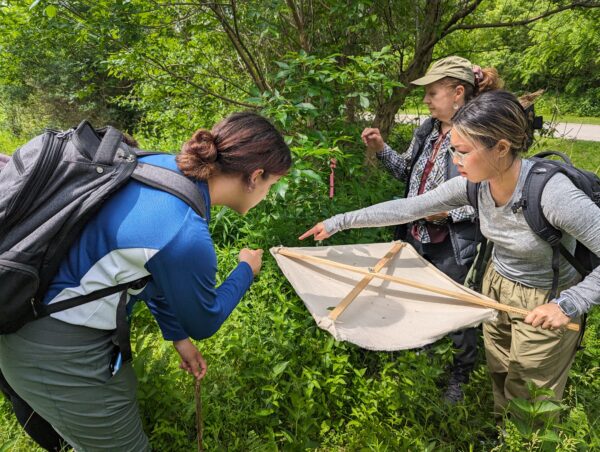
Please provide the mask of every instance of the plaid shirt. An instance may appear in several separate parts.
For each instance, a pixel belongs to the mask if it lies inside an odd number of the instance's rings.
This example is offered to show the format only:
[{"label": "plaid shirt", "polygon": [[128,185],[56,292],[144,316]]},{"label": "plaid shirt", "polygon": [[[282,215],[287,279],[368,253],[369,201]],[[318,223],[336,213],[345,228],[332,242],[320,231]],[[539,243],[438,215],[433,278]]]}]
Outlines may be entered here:
[{"label": "plaid shirt", "polygon": [[[388,145],[384,143],[384,149],[376,155],[390,173],[399,180],[406,181],[408,168],[412,157],[415,141],[414,137],[407,150],[402,154],[397,153]],[[415,163],[409,183],[408,197],[417,196],[422,177],[426,164],[432,153],[434,146],[440,134],[440,122],[436,119],[431,133],[425,141],[423,151]],[[447,165],[452,157],[449,151],[450,141],[450,132],[448,132],[438,152],[432,169],[425,183],[424,192],[431,191],[446,181]],[[472,220],[474,216],[474,210],[470,205],[449,211],[449,215],[453,222]],[[430,238],[427,229],[423,224],[417,223],[418,232],[422,243],[430,243]],[[442,224],[446,221],[436,221],[435,224]]]}]

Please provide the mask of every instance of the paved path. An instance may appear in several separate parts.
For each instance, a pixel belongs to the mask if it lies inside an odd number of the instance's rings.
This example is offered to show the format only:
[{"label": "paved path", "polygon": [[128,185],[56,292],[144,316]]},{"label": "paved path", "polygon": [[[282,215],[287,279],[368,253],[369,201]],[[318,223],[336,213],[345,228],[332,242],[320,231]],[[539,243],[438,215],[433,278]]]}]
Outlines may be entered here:
[{"label": "paved path", "polygon": [[[581,140],[600,142],[600,125],[569,123],[557,123],[555,127],[554,137]],[[427,117],[428,116],[421,116],[410,114],[399,114],[395,117],[397,122],[406,123],[416,122]]]},{"label": "paved path", "polygon": [[576,140],[600,141],[600,125],[569,123],[558,123],[556,126],[554,136],[556,137],[578,139]]}]

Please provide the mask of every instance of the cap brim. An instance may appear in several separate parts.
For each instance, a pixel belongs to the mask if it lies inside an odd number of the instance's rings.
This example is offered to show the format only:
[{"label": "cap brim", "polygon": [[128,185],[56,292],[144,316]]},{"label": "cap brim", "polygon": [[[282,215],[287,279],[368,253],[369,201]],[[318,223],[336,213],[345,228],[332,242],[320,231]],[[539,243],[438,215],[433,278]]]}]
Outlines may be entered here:
[{"label": "cap brim", "polygon": [[440,80],[445,77],[445,75],[441,75],[437,74],[439,75],[425,75],[425,76],[412,81],[410,83],[415,85],[424,86],[435,82]]}]

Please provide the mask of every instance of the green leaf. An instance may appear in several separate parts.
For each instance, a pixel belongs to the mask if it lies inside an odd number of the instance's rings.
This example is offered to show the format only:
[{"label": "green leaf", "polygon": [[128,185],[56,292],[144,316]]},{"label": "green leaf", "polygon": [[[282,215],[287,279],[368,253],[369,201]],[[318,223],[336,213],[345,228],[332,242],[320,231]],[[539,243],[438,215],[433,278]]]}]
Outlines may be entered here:
[{"label": "green leaf", "polygon": [[273,189],[276,194],[282,198],[285,198],[285,196],[289,187],[289,183],[287,181],[281,180],[274,185]]},{"label": "green leaf", "polygon": [[543,400],[535,403],[535,412],[538,413],[545,413],[556,412],[561,410],[561,406],[559,403],[547,400]]},{"label": "green leaf", "polygon": [[50,5],[46,7],[45,10],[46,15],[50,18],[54,18],[55,17],[57,13],[57,9],[56,6],[52,5]]},{"label": "green leaf", "polygon": [[305,178],[314,180],[318,182],[323,183],[321,176],[314,171],[312,170],[299,170],[299,174],[303,177]]},{"label": "green leaf", "polygon": [[296,105],[297,108],[305,110],[316,110],[316,108],[312,103],[304,102]]},{"label": "green leaf", "polygon": [[5,444],[0,445],[0,452],[8,452],[13,451],[17,442],[17,439],[12,439],[14,440],[8,440],[10,441],[3,443]]},{"label": "green leaf", "polygon": [[550,442],[557,443],[561,440],[560,439],[558,435],[555,431],[551,430],[547,430],[549,431],[544,432],[544,434],[540,436],[540,439]]},{"label": "green leaf", "polygon": [[527,400],[520,398],[515,398],[510,401],[510,405],[515,408],[519,411],[523,413],[528,413],[530,414],[534,412],[534,405]]},{"label": "green leaf", "polygon": [[30,6],[29,8],[30,10],[36,7],[41,1],[42,0],[35,0]]},{"label": "green leaf", "polygon": [[277,377],[282,373],[284,372],[287,367],[289,363],[289,361],[283,361],[285,362],[278,363],[273,369],[273,377]]},{"label": "green leaf", "polygon": [[359,102],[361,106],[362,107],[366,109],[369,107],[370,103],[367,97],[363,96],[365,95],[360,95],[359,98]]},{"label": "green leaf", "polygon": [[250,97],[245,100],[250,103],[261,104],[263,101],[264,100],[260,97]]}]

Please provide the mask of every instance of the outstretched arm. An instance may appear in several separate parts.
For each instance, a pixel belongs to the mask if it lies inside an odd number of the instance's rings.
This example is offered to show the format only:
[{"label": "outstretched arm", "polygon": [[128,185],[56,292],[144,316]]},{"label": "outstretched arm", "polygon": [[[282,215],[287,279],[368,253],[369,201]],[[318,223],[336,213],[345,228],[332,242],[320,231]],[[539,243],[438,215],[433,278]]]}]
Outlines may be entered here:
[{"label": "outstretched arm", "polygon": [[[220,286],[216,287],[217,262],[212,242],[206,224],[197,224],[204,221],[199,218],[194,218],[184,224],[180,231],[171,242],[157,253],[148,261],[147,266],[157,287],[164,296],[172,312],[187,335],[195,339],[203,339],[215,333],[237,305],[253,281],[254,271],[258,272],[259,266],[244,260],[244,255],[240,254],[240,262]],[[180,336],[173,339],[182,339]]]},{"label": "outstretched arm", "polygon": [[316,225],[299,238],[303,239],[313,235],[316,241],[329,237],[335,233],[345,229],[371,227],[376,227],[407,223],[425,217],[466,205],[468,201],[466,193],[466,178],[456,177],[446,182],[435,189],[415,197],[384,202],[362,209],[336,215]]}]

